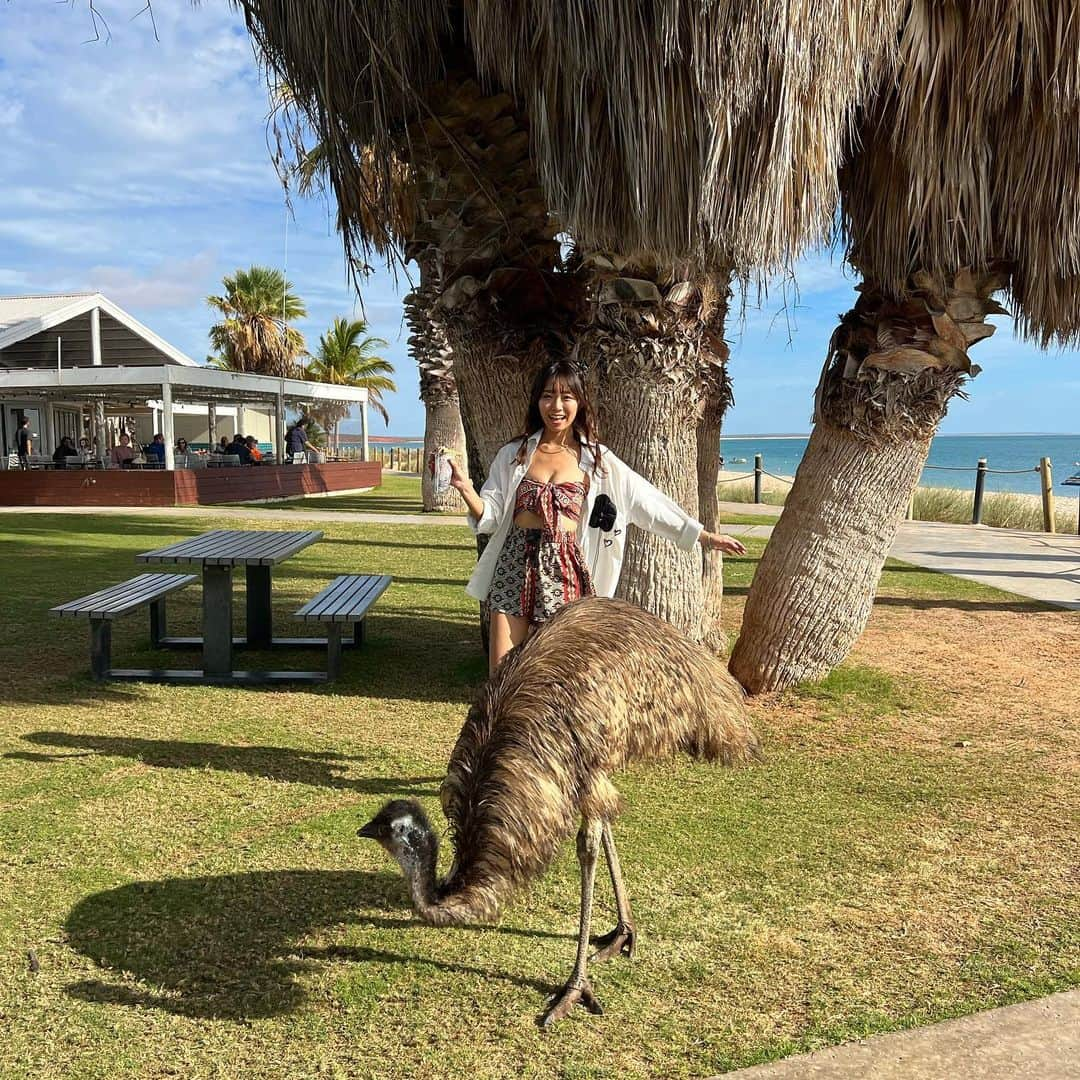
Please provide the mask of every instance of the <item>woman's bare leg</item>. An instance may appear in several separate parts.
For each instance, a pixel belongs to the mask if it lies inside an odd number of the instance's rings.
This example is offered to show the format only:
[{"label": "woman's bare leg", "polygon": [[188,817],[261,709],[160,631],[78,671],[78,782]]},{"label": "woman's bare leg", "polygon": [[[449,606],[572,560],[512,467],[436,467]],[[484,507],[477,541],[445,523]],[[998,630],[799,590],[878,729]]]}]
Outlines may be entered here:
[{"label": "woman's bare leg", "polygon": [[530,625],[528,619],[499,612],[492,612],[490,617],[489,640],[489,675],[494,673],[504,657],[511,649],[527,640],[530,635]]}]

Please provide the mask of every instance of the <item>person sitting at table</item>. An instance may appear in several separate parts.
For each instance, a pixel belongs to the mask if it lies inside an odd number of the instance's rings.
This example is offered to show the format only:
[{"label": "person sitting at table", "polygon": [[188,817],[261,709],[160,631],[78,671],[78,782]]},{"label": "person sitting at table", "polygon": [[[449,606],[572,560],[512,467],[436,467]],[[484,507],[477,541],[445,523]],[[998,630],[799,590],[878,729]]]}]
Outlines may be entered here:
[{"label": "person sitting at table", "polygon": [[66,435],[61,438],[60,444],[57,447],[52,456],[55,468],[59,469],[63,469],[67,467],[67,457],[79,457],[79,452],[73,441],[72,437]]},{"label": "person sitting at table", "polygon": [[78,447],[78,451],[81,456],[88,457],[92,456],[93,450],[92,444],[89,438],[84,436],[79,439]]},{"label": "person sitting at table", "polygon": [[144,453],[148,463],[156,467],[164,468],[166,447],[163,434],[158,433],[154,435],[152,442],[144,447]]},{"label": "person sitting at table", "polygon": [[113,466],[123,468],[130,468],[133,461],[136,456],[135,450],[132,448],[130,436],[125,432],[120,435],[118,444],[111,449],[110,456],[110,461]]},{"label": "person sitting at table", "polygon": [[245,443],[251,459],[251,464],[261,464],[263,456],[258,446],[258,443],[254,436],[247,436]]},{"label": "person sitting at table", "polygon": [[248,465],[252,464],[252,457],[247,445],[245,437],[242,433],[237,433],[233,441],[226,449],[226,454],[238,456],[240,465]]},{"label": "person sitting at table", "polygon": [[174,450],[176,454],[181,454],[186,455],[192,452],[189,447],[188,441],[182,437],[177,440]]},{"label": "person sitting at table", "polygon": [[222,435],[218,443],[212,448],[212,453],[223,455],[228,453],[229,440],[228,436]]}]

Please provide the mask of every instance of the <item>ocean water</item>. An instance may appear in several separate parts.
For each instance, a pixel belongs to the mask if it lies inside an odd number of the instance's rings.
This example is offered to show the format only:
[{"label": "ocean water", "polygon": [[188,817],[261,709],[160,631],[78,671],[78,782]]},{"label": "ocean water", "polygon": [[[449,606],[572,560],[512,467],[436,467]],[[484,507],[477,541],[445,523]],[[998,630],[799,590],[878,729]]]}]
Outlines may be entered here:
[{"label": "ocean water", "polygon": [[[1037,435],[939,435],[933,440],[927,464],[938,467],[924,470],[921,483],[926,486],[974,488],[975,468],[979,458],[986,457],[989,470],[1004,470],[1005,475],[989,473],[985,490],[1039,494],[1039,476],[1035,470],[1041,457],[1051,457],[1055,494],[1062,498],[1080,494],[1080,488],[1063,486],[1061,482],[1080,472],[1080,435]],[[733,436],[722,439],[721,451],[725,459],[725,469],[732,471],[752,471],[755,454],[762,453],[764,470],[781,475],[794,475],[807,445],[807,438],[778,438],[754,436]]]},{"label": "ocean water", "polygon": [[[974,489],[976,461],[985,456],[990,470],[1002,470],[1004,474],[989,473],[986,491],[1018,492],[1036,494],[1040,492],[1039,477],[1036,468],[1041,457],[1050,456],[1053,466],[1055,494],[1061,497],[1080,497],[1080,487],[1063,486],[1061,482],[1080,472],[1080,435],[938,435],[932,443],[928,463],[921,480],[922,485]],[[733,472],[752,471],[755,454],[762,453],[765,470],[779,475],[794,476],[807,444],[807,437],[731,436],[722,439],[721,452],[725,458],[725,469]],[[376,445],[413,448],[424,445],[422,438],[396,438]]]}]

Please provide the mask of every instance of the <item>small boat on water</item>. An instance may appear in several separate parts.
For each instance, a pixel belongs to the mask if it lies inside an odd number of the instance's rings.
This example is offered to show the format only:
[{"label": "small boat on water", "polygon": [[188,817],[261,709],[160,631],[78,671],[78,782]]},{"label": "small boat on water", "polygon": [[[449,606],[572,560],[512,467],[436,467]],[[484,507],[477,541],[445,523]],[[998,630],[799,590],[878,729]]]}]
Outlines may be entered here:
[{"label": "small boat on water", "polygon": [[736,464],[743,464],[747,463],[747,459],[744,457],[737,457],[731,459],[731,463]]}]

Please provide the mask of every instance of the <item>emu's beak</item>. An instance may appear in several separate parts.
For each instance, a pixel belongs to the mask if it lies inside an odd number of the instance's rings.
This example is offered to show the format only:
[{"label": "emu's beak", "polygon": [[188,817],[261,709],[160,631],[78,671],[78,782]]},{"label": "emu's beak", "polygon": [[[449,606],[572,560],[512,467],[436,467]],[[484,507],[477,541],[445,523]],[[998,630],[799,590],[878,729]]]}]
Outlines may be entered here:
[{"label": "emu's beak", "polygon": [[378,832],[376,824],[373,819],[361,827],[357,832],[357,836],[363,838],[378,839]]}]

